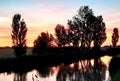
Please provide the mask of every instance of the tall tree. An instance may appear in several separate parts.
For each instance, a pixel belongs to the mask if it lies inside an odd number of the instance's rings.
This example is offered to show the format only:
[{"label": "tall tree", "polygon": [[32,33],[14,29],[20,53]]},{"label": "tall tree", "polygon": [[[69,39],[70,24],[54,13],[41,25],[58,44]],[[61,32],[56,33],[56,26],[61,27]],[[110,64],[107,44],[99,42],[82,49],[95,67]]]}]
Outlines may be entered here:
[{"label": "tall tree", "polygon": [[55,34],[57,37],[57,41],[56,41],[58,46],[61,47],[66,46],[64,45],[68,43],[68,39],[67,32],[64,26],[60,24],[57,24],[55,28]]},{"label": "tall tree", "polygon": [[12,32],[11,36],[12,38],[14,51],[16,55],[16,56],[20,56],[26,54],[26,37],[27,29],[26,24],[23,18],[21,21],[21,15],[20,14],[16,14],[13,16],[12,27]]},{"label": "tall tree", "polygon": [[93,27],[93,36],[94,48],[99,50],[101,45],[104,43],[107,37],[106,38],[106,33],[105,22],[104,24],[102,16],[97,16],[94,22]]},{"label": "tall tree", "polygon": [[92,26],[91,28],[90,24],[87,24],[90,22],[87,22],[88,17],[91,15],[93,16],[93,13],[92,9],[91,9],[87,6],[82,6],[78,11],[77,15],[74,16],[72,20],[68,20],[68,23],[70,31],[69,34],[70,32],[69,36],[70,34],[72,38],[71,38],[73,43],[73,47],[74,46],[80,47],[79,46],[83,48],[84,47],[88,47],[90,50],[90,46],[92,41],[92,34],[93,36],[92,31]]},{"label": "tall tree", "polygon": [[83,48],[83,47],[91,49],[90,48],[92,40],[94,43],[94,48],[99,48],[103,43],[106,39],[106,34],[105,29],[106,31],[105,24],[103,21],[103,20],[102,16],[94,16],[94,14],[92,10],[93,9],[91,9],[87,6],[84,6],[80,7],[80,8],[77,15],[74,16],[72,20],[68,20],[69,29],[70,29],[69,35],[71,35],[71,39],[72,39],[73,46],[77,46],[77,47],[79,46]]},{"label": "tall tree", "polygon": [[113,30],[112,39],[112,43],[114,47],[115,47],[119,39],[119,33],[118,28],[114,28]]},{"label": "tall tree", "polygon": [[[93,41],[94,47],[93,46],[94,50],[93,49],[94,53],[98,53],[100,49],[100,46],[105,42],[106,38],[106,33],[105,22],[104,24],[102,16],[95,16],[92,10],[93,9],[91,9],[87,6],[82,6],[78,11],[77,15],[74,16],[72,20],[68,20],[68,24],[69,26],[70,32],[68,32],[72,39],[73,46],[75,46],[80,47],[83,52],[85,51],[85,52],[90,50],[91,44],[92,40]],[[95,67],[99,67],[99,58],[96,58],[95,57],[94,62]]]},{"label": "tall tree", "polygon": [[87,21],[89,16],[93,16],[94,14],[92,10],[93,9],[91,9],[87,6],[81,6],[78,12],[78,13],[74,18],[74,20],[78,23],[80,28],[79,27],[80,35],[80,39],[81,47],[86,47],[90,49],[91,41],[92,43],[92,38],[93,34],[92,33],[92,29],[93,29],[90,24],[87,23],[91,23]]}]

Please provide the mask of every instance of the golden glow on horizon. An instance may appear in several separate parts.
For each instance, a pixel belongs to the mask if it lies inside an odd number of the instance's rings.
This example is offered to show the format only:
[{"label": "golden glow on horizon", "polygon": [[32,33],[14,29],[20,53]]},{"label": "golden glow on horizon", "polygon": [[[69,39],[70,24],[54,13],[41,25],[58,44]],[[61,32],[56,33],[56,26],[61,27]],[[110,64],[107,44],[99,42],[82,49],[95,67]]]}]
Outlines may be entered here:
[{"label": "golden glow on horizon", "polygon": [[[26,37],[27,38],[27,45],[28,47],[32,47],[33,46],[33,43],[34,41],[40,33],[40,32],[43,32],[45,30],[45,32],[47,32],[45,29],[44,30],[40,31],[40,29],[36,28],[33,29],[33,31],[28,29],[27,36]],[[0,33],[0,47],[10,46],[11,47],[12,46],[12,39],[11,39],[10,31],[9,32],[7,31],[7,32],[6,31],[2,32],[2,31],[0,31],[1,33]],[[102,46],[108,45],[109,46],[109,45],[112,45],[112,43],[111,43],[111,35],[113,34],[109,32],[107,33],[107,38],[106,41],[103,44]],[[53,34],[53,35],[55,35],[54,31],[52,29],[50,29],[51,31],[47,31]],[[117,45],[120,45],[120,42],[118,41]],[[5,33],[6,32],[6,33]],[[7,32],[8,32],[8,33]]]}]

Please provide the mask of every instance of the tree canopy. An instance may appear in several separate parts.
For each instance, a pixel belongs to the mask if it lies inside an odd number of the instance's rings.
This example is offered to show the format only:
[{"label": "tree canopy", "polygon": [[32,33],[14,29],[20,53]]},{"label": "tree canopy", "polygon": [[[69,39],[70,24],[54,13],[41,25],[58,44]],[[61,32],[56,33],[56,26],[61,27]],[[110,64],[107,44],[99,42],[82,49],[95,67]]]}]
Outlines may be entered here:
[{"label": "tree canopy", "polygon": [[54,39],[53,35],[48,33],[49,32],[41,32],[40,36],[39,34],[38,36],[35,40],[34,42],[34,46],[32,52],[35,53],[39,53],[40,52],[40,48],[52,47],[54,45],[52,43]]},{"label": "tree canopy", "polygon": [[53,41],[54,38],[52,34],[47,33],[49,32],[44,33],[46,32],[41,32],[41,33],[34,42],[34,47],[50,47],[52,45],[50,44],[52,40]]},{"label": "tree canopy", "polygon": [[86,48],[90,49],[92,40],[94,43],[94,48],[98,48],[105,42],[106,38],[106,33],[105,22],[104,24],[102,16],[95,16],[92,10],[93,9],[91,9],[87,6],[82,6],[78,11],[78,13],[70,20],[68,20],[68,27],[66,30],[65,27],[61,25],[57,25],[55,29],[56,35],[59,41],[62,45],[64,45],[69,42],[70,44],[71,42],[73,46],[77,47]]},{"label": "tree canopy", "polygon": [[57,24],[55,28],[55,34],[57,37],[57,41],[56,42],[59,47],[62,47],[66,45],[64,44],[67,44],[69,42],[68,37],[66,30],[64,26],[60,24]]}]

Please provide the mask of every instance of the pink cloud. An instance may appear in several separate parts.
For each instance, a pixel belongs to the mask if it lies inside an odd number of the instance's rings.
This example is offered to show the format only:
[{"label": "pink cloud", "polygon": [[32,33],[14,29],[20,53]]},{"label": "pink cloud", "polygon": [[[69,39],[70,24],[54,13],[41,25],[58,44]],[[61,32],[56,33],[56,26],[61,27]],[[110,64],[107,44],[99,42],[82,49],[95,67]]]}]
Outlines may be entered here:
[{"label": "pink cloud", "polygon": [[112,33],[112,32],[115,27],[119,28],[120,26],[120,14],[119,16],[120,13],[114,13],[112,14],[113,13],[105,15],[104,16],[104,21],[106,25],[107,31],[108,33]]},{"label": "pink cloud", "polygon": [[120,13],[116,13],[112,14],[108,14],[104,16],[104,20],[107,22],[114,21],[120,21]]}]

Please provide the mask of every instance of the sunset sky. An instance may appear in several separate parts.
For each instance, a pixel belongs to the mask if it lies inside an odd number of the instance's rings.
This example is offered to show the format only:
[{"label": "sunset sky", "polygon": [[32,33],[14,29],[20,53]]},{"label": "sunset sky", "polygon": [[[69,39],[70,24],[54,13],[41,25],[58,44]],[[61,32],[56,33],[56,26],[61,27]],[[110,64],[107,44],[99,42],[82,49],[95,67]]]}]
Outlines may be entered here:
[{"label": "sunset sky", "polygon": [[[95,15],[102,15],[105,23],[106,23],[107,33],[107,39],[103,46],[106,45],[110,45],[111,43],[111,36],[113,28],[115,27],[119,28],[120,26],[120,0],[0,0],[0,47],[7,46],[12,46],[11,34],[11,30],[12,18],[16,13],[20,13],[24,19],[27,25],[28,30],[27,35],[27,46],[33,46],[33,42],[40,33],[44,31],[45,32],[47,31],[54,34],[54,29],[57,24],[62,24],[65,26],[67,26],[67,20],[72,18],[77,12],[80,7],[80,6],[84,6],[88,5],[94,12]],[[120,46],[120,41],[118,43]],[[120,32],[120,29],[119,30]]]}]

